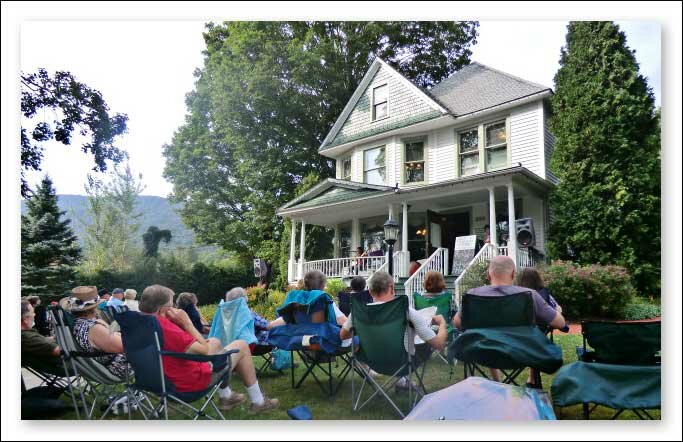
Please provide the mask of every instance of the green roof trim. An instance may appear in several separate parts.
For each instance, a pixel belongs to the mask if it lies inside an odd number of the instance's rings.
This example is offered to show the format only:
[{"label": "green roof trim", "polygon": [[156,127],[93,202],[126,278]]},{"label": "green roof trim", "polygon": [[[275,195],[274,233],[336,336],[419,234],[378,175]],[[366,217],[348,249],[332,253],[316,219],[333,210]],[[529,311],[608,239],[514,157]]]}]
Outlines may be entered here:
[{"label": "green roof trim", "polygon": [[377,193],[381,193],[386,191],[367,189],[350,189],[338,187],[334,187],[311,199],[287,208],[286,210],[290,210],[313,207],[329,204],[339,203],[340,202],[362,197]]},{"label": "green roof trim", "polygon": [[356,133],[352,136],[345,137],[340,134],[331,142],[323,146],[319,150],[319,152],[350,142],[355,141],[372,136],[380,134],[393,130],[398,129],[433,119],[437,118],[443,115],[442,113],[436,110],[420,114],[412,115],[408,118],[385,124],[380,124],[361,132]]}]

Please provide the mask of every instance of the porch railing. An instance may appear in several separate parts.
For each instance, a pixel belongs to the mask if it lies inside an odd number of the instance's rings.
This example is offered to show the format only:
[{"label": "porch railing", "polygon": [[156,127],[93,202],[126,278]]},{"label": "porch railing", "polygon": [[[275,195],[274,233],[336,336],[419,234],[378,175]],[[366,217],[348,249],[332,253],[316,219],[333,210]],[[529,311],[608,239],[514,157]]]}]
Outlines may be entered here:
[{"label": "porch railing", "polygon": [[404,286],[405,294],[409,296],[409,303],[411,307],[414,307],[413,293],[418,292],[422,293],[425,276],[428,271],[437,271],[446,274],[448,267],[448,248],[438,248],[421,266],[416,272],[405,281]]},{"label": "porch railing", "polygon": [[336,277],[340,278],[354,276],[358,275],[363,276],[367,276],[376,271],[381,267],[386,264],[387,259],[384,255],[382,256],[356,257],[350,258],[339,258],[310,261],[306,261],[303,266],[303,273],[313,270],[319,270],[328,277]]},{"label": "porch railing", "polygon": [[[545,262],[545,256],[541,253],[532,248],[517,248],[517,267],[522,268],[532,268],[539,264]],[[500,255],[509,256],[509,251],[507,246],[503,247],[498,247],[498,254]]]},{"label": "porch railing", "polygon": [[[491,244],[487,244],[479,250],[479,251],[468,264],[467,266],[454,282],[453,302],[458,312],[460,309],[460,302],[462,294],[462,286],[465,279],[472,271],[473,266],[483,261],[490,261],[497,253],[500,254],[501,247],[497,249]],[[507,253],[507,248],[504,249]]]}]

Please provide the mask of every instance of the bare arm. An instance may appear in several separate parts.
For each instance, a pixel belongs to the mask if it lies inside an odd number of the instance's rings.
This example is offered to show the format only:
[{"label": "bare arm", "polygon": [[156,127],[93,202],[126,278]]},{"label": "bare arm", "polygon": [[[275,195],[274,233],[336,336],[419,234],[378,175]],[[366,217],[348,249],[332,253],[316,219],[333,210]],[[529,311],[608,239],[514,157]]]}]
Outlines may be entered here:
[{"label": "bare arm", "polygon": [[54,357],[59,357],[61,353],[61,348],[58,346],[56,346],[53,350],[51,354]]},{"label": "bare arm", "polygon": [[340,337],[343,341],[352,337],[352,335],[350,331],[344,328],[341,328],[340,333]]},{"label": "bare arm", "polygon": [[275,327],[286,325],[286,323],[282,317],[278,317],[278,318],[270,322],[269,323],[267,329],[269,330]]},{"label": "bare arm", "polygon": [[460,312],[457,312],[452,321],[452,324],[456,329],[461,330],[462,322],[461,324]]},{"label": "bare arm", "polygon": [[549,324],[550,328],[560,329],[566,326],[566,322],[563,316],[560,311],[558,311],[553,319]]},{"label": "bare arm", "polygon": [[208,355],[210,352],[210,347],[208,341],[197,331],[189,317],[185,311],[179,309],[171,308],[164,312],[165,317],[177,325],[192,336],[195,340],[185,352],[191,354]]},{"label": "bare arm", "polygon": [[95,348],[101,351],[109,353],[123,353],[123,347],[120,333],[110,333],[107,327],[99,323],[98,323],[89,330],[89,339]]},{"label": "bare arm", "polygon": [[437,315],[432,318],[432,323],[439,325],[439,329],[437,335],[433,338],[427,342],[429,343],[431,347],[439,351],[443,350],[445,348],[447,341],[447,335],[446,322],[442,315]]}]

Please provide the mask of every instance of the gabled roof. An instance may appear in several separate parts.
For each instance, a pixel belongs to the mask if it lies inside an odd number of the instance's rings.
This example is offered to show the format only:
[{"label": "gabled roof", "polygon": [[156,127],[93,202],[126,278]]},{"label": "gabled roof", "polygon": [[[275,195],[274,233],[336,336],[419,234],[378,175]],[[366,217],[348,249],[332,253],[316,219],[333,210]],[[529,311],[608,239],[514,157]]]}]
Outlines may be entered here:
[{"label": "gabled roof", "polygon": [[432,88],[429,92],[437,101],[447,107],[450,113],[455,116],[462,116],[546,91],[550,90],[550,88],[519,78],[476,62],[472,62]]},{"label": "gabled roof", "polygon": [[379,193],[393,191],[394,187],[367,184],[328,178],[307,191],[303,194],[279,208],[276,212],[278,214],[282,211],[297,208],[301,208],[310,207],[338,202]]}]

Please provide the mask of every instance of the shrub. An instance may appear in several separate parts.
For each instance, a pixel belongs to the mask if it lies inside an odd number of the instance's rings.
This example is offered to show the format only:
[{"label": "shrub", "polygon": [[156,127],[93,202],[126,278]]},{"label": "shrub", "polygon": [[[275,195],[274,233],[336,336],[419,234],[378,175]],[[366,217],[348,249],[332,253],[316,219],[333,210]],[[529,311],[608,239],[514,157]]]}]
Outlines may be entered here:
[{"label": "shrub", "polygon": [[208,304],[204,305],[201,305],[198,307],[201,314],[208,322],[210,324],[211,324],[214,316],[218,307],[218,304]]},{"label": "shrub", "polygon": [[251,306],[255,306],[264,303],[267,299],[267,291],[263,288],[258,286],[246,287],[248,304]]},{"label": "shrub", "polygon": [[635,295],[635,290],[632,284],[630,276],[624,267],[609,265],[604,266],[596,264],[581,267],[569,262],[557,261],[542,270],[542,275],[546,285],[563,309],[564,316],[571,319],[588,318],[603,318],[620,319],[623,315],[624,307],[632,301]]},{"label": "shrub", "polygon": [[346,288],[346,284],[342,280],[337,278],[338,279],[329,279],[325,288],[325,292],[332,296],[334,298],[336,298],[339,292]]},{"label": "shrub", "polygon": [[661,306],[639,299],[628,304],[624,307],[622,320],[637,320],[650,319],[656,317],[661,316]]},{"label": "shrub", "polygon": [[487,270],[489,265],[489,260],[483,260],[478,263],[474,264],[468,271],[468,272],[465,276],[461,281],[461,293],[464,294],[469,290],[473,288],[488,285],[489,283],[486,277]]}]

